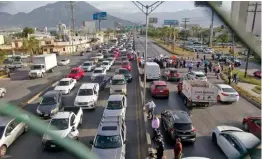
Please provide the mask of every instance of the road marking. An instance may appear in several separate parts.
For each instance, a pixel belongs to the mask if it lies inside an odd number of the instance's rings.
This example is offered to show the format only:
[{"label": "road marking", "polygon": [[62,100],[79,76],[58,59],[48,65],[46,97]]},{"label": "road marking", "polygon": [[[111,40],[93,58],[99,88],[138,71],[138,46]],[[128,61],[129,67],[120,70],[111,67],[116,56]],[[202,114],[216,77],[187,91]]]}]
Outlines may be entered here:
[{"label": "road marking", "polygon": [[147,144],[150,145],[151,145],[151,138],[149,137],[151,137],[149,133],[146,132]]},{"label": "road marking", "polygon": [[[137,125],[136,123],[137,129],[137,159],[140,159],[141,154],[140,151],[140,132],[141,128],[140,130],[139,115],[139,109],[138,105],[139,105],[137,98],[137,96],[135,96],[136,104],[136,117]],[[136,93],[137,91],[137,85],[135,81],[134,85],[135,83]]]}]

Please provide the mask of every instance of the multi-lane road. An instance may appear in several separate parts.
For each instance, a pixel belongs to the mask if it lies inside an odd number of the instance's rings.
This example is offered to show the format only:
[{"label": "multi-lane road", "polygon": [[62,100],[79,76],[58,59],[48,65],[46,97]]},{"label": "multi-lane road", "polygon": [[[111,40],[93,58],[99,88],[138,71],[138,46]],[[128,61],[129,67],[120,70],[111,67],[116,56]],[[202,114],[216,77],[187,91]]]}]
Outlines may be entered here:
[{"label": "multi-lane road", "polygon": [[[128,92],[127,101],[128,105],[126,117],[127,131],[127,139],[128,139],[126,155],[128,159],[132,159],[136,158],[139,159],[145,158],[146,149],[144,151],[139,148],[142,146],[146,143],[145,138],[144,126],[141,124],[139,122],[142,116],[141,109],[138,107],[139,99],[137,91],[138,91],[137,87],[139,86],[138,81],[138,75],[137,66],[134,60],[132,73],[134,80],[127,85]],[[32,159],[50,159],[54,158],[74,159],[74,157],[64,151],[56,152],[57,153],[44,151],[41,142],[41,138],[42,136],[31,131],[29,132],[21,136],[8,150],[8,155],[13,159],[19,159],[23,158]],[[81,142],[89,148],[92,148],[88,141],[93,140],[105,106],[109,95],[109,89],[107,88],[100,92],[97,107],[94,111],[84,110],[83,125],[79,128],[80,134],[79,141]],[[86,83],[91,81],[90,78],[91,72],[85,73],[84,78],[79,81],[76,86],[69,95],[63,96],[63,100],[64,106],[73,106],[75,97],[77,92],[81,84]],[[36,109],[39,99],[37,99],[31,103],[26,105],[24,109],[36,115]],[[114,65],[111,70],[107,73],[109,77],[114,74],[115,70],[120,65]],[[75,59],[80,58],[83,62],[83,58],[79,56]],[[70,71],[66,69],[62,71]]]},{"label": "multi-lane road", "polygon": [[[169,99],[153,99],[150,95],[148,90],[147,93],[146,100],[148,101],[153,100],[156,105],[156,114],[160,115],[161,111],[166,109],[173,110],[182,110],[187,111],[190,113],[195,129],[196,127],[197,137],[195,144],[191,145],[184,145],[183,150],[183,157],[194,156],[199,156],[213,158],[217,158],[221,159],[226,158],[222,151],[216,146],[212,143],[211,138],[211,131],[215,126],[220,125],[229,125],[236,126],[241,128],[241,122],[244,117],[249,116],[256,115],[260,116],[261,110],[246,101],[242,98],[240,98],[239,102],[231,104],[222,104],[218,103],[206,108],[195,109],[191,110],[187,110],[182,101],[176,92],[177,90],[177,86],[176,82],[167,82],[170,92]],[[170,56],[171,54],[167,52],[158,46],[154,44],[152,40],[148,39],[148,57],[153,57],[158,56],[161,54]],[[172,158],[174,145],[166,142],[165,149],[165,153],[167,156],[167,158]],[[136,39],[136,49],[140,50],[144,50],[145,38],[140,36],[141,37]],[[208,73],[207,77],[210,82],[215,83],[222,83],[222,80],[217,80],[214,73]],[[178,69],[182,76],[189,70],[187,69]],[[152,130],[148,130],[148,132],[152,132]],[[147,83],[147,89],[149,86]],[[152,123],[146,123],[151,124]]]}]

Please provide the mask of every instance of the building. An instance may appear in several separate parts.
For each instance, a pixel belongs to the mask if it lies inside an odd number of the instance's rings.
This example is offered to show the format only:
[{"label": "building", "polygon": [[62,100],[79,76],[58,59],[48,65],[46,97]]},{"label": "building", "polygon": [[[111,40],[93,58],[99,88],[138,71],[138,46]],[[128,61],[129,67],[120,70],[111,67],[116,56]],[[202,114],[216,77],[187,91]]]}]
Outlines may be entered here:
[{"label": "building", "polygon": [[259,4],[257,8],[257,12],[256,14],[254,26],[253,35],[261,37],[261,2],[259,1],[232,1],[231,10],[231,18],[233,23],[238,26],[243,27],[247,32],[251,32],[252,25],[254,16],[254,13],[252,12],[246,12],[249,11],[254,11],[255,9],[255,8],[254,4],[257,3]]}]

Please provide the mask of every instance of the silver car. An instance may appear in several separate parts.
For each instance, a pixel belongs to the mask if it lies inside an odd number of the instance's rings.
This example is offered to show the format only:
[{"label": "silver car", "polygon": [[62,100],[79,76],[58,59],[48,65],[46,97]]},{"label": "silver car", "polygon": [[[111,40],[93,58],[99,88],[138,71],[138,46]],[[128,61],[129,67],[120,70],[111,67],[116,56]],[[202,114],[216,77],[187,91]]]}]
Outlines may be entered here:
[{"label": "silver car", "polygon": [[97,154],[98,158],[105,159],[125,159],[126,149],[126,127],[125,123],[120,116],[115,116],[111,117],[106,117],[102,118],[101,122],[98,128],[97,133],[95,137],[93,142],[89,142],[93,145],[91,152]]}]

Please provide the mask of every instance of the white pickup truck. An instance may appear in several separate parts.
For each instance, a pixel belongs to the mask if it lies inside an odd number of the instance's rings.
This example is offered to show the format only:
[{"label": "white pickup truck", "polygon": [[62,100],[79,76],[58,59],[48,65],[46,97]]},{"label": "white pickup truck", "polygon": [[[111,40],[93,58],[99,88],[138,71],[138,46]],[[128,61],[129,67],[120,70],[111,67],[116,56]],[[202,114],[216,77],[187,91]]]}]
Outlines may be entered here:
[{"label": "white pickup truck", "polygon": [[[65,107],[63,112],[59,112],[54,116],[53,116],[48,125],[47,130],[48,131],[54,134],[55,134],[61,138],[64,138],[69,137],[69,138],[78,140],[79,133],[78,129],[77,131],[78,126],[82,124],[83,112],[81,108],[82,107]],[[44,134],[42,139],[42,143],[45,149],[50,149],[59,148],[59,145],[54,141],[58,139],[53,139],[53,138],[46,134]]]},{"label": "white pickup truck", "polygon": [[195,80],[184,80],[181,82],[179,82],[178,87],[178,94],[183,98],[184,104],[188,107],[195,105],[197,106],[200,105],[208,106],[210,103],[214,103],[217,102],[217,90],[212,84],[207,81]]}]

